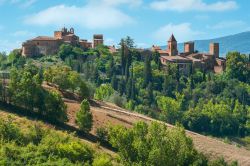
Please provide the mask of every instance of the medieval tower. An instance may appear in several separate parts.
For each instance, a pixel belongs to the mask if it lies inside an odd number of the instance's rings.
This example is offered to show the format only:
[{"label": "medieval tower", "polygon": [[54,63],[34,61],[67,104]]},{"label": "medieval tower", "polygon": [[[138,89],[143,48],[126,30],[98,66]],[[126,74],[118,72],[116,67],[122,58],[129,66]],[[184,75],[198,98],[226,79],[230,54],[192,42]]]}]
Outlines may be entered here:
[{"label": "medieval tower", "polygon": [[177,42],[173,34],[172,34],[169,40],[168,41],[168,50],[169,56],[174,56],[178,55]]}]

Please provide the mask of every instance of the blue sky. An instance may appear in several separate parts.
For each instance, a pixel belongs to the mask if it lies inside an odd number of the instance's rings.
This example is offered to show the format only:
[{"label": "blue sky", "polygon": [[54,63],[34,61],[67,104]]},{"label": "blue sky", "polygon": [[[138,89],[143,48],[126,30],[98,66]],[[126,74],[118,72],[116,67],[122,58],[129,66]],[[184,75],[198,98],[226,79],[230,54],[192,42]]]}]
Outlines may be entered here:
[{"label": "blue sky", "polygon": [[91,40],[93,34],[98,33],[104,34],[106,44],[110,45],[117,44],[121,38],[128,35],[134,38],[138,47],[149,47],[154,44],[159,45],[164,45],[172,32],[180,42],[198,39],[206,39],[224,36],[250,30],[250,14],[249,9],[250,5],[250,1],[246,0],[0,0],[0,51],[9,51],[15,48],[21,47],[21,43],[26,40],[40,35],[45,36],[52,36],[54,30],[57,30],[64,26],[75,28],[75,33],[82,38]]}]

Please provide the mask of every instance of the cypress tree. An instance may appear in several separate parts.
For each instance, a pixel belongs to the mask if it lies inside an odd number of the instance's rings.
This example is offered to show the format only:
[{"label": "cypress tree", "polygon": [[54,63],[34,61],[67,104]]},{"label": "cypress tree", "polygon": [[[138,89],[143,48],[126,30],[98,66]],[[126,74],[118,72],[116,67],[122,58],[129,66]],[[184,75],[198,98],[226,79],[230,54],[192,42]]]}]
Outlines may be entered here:
[{"label": "cypress tree", "polygon": [[112,58],[109,62],[109,64],[107,74],[108,78],[112,78],[114,71],[114,61],[113,56]]},{"label": "cypress tree", "polygon": [[150,55],[146,55],[145,57],[144,68],[144,87],[148,87],[147,86],[149,83],[150,82],[152,81],[152,73],[151,64]]},{"label": "cypress tree", "polygon": [[125,43],[124,39],[122,39],[120,44],[121,46],[121,63],[122,73],[120,74],[124,75],[125,73],[126,62],[125,53]]},{"label": "cypress tree", "polygon": [[151,82],[150,82],[147,87],[148,94],[147,99],[148,97],[148,101],[150,105],[154,102],[153,93],[153,87]]},{"label": "cypress tree", "polygon": [[133,99],[135,99],[135,94],[136,96],[135,92],[136,94],[135,89],[134,77],[133,72],[133,66],[132,64],[131,73],[131,78],[132,82],[131,83],[131,99],[135,100]]},{"label": "cypress tree", "polygon": [[125,74],[125,81],[127,82],[129,78],[129,65],[130,64],[126,63]]},{"label": "cypress tree", "polygon": [[113,88],[113,89],[117,90],[118,88],[118,82],[117,78],[115,74],[114,73],[111,79],[111,85]]},{"label": "cypress tree", "polygon": [[124,78],[121,78],[119,81],[118,86],[118,90],[121,96],[122,95],[123,95],[125,91],[125,83]]},{"label": "cypress tree", "polygon": [[126,94],[128,99],[132,98],[131,97],[132,87],[132,81],[131,76],[127,82],[126,87]]}]

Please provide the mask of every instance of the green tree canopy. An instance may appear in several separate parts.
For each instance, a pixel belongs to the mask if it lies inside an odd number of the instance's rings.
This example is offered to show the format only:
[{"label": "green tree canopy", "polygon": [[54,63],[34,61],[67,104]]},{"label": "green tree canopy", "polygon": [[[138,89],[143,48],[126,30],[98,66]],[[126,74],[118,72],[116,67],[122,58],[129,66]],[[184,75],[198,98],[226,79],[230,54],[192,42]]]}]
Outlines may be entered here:
[{"label": "green tree canopy", "polygon": [[76,122],[78,125],[80,129],[81,130],[87,132],[89,132],[91,130],[93,121],[93,117],[91,111],[90,113],[90,109],[89,102],[85,99],[84,99],[81,104],[80,109],[77,113],[76,116]]}]

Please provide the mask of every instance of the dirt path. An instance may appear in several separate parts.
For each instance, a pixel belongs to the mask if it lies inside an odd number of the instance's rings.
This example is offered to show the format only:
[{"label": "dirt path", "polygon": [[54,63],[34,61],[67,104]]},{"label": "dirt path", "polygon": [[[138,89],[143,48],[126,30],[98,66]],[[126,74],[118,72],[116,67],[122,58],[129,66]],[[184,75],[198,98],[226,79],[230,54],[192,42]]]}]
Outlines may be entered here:
[{"label": "dirt path", "polygon": [[[217,158],[223,156],[226,161],[233,161],[238,160],[239,165],[246,166],[250,166],[250,151],[246,150],[247,149],[237,147],[234,145],[227,144],[217,139],[205,136],[186,130],[187,135],[192,138],[194,145],[198,151],[203,153],[212,158]],[[116,124],[123,125],[127,127],[131,127],[134,122],[141,121],[149,122],[154,121],[158,121],[143,115],[135,113],[129,112],[114,105],[100,102],[98,102],[99,106],[91,106],[91,110],[93,114],[94,118],[94,125],[91,133],[95,134],[96,128],[109,125],[109,124],[116,125]],[[76,102],[71,102],[69,101],[65,103],[68,105],[69,115],[71,118],[69,123],[74,126],[74,113],[78,110],[80,105]],[[166,123],[165,124],[170,127],[174,127]],[[163,123],[159,121],[157,122]]]}]

